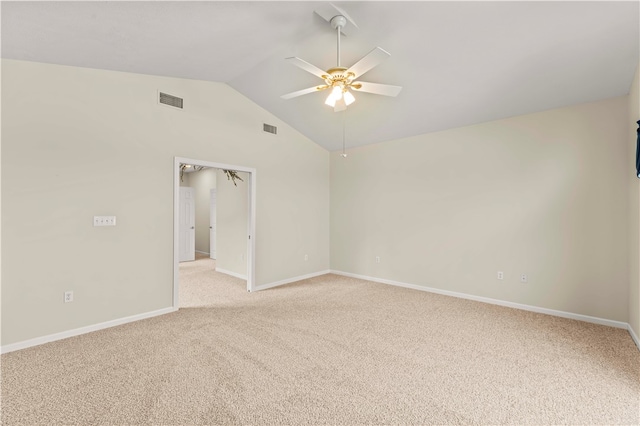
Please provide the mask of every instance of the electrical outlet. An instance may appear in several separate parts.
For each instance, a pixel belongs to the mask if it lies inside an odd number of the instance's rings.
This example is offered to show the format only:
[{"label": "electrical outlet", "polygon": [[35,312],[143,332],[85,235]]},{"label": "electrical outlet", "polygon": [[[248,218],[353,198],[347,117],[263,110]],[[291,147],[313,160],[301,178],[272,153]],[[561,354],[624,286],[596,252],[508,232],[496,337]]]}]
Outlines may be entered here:
[{"label": "electrical outlet", "polygon": [[498,271],[497,274],[497,278],[498,280],[502,280],[504,279],[504,275],[503,271]]},{"label": "electrical outlet", "polygon": [[376,256],[375,258],[375,262],[378,263],[380,263],[381,260],[379,256]]},{"label": "electrical outlet", "polygon": [[521,274],[520,278],[520,282],[523,283],[527,283],[528,281],[528,275],[526,274]]},{"label": "electrical outlet", "polygon": [[73,291],[68,291],[64,292],[64,302],[66,303],[73,302]]},{"label": "electrical outlet", "polygon": [[308,261],[308,256],[306,253],[304,256],[304,260],[307,261]]},{"label": "electrical outlet", "polygon": [[242,261],[243,263],[244,259],[244,254],[240,254],[240,261]]}]

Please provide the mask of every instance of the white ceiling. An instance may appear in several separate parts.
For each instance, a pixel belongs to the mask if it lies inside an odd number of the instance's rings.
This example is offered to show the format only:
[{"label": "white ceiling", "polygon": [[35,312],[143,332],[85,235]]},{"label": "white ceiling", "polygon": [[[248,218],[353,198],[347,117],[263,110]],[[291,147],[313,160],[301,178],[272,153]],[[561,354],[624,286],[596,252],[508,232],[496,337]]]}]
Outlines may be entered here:
[{"label": "white ceiling", "polygon": [[313,11],[327,3],[308,1],[246,2],[242,1],[54,2],[1,2],[1,53],[4,58],[222,82],[226,83],[330,151],[342,148],[342,119],[346,121],[346,144],[350,147],[394,139],[627,94],[639,59],[640,10],[638,1],[616,2],[480,2],[376,1],[334,2],[348,13],[360,28],[353,34],[342,37],[342,65],[350,66],[377,45],[392,54],[390,58],[366,74],[366,81],[404,86],[397,99],[359,92],[344,116],[324,105],[325,93],[314,93],[290,100],[281,100],[280,95],[322,83],[318,78],[284,61],[286,57],[297,56],[325,70],[336,65],[336,32]]}]

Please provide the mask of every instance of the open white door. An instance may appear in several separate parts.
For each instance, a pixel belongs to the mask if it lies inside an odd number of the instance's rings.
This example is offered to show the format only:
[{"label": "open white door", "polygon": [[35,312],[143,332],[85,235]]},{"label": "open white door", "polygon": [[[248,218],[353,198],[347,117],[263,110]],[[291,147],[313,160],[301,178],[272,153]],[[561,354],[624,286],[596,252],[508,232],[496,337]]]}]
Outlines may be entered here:
[{"label": "open white door", "polygon": [[179,261],[191,261],[195,260],[195,210],[194,189],[190,187],[180,187],[179,200]]},{"label": "open white door", "polygon": [[217,195],[216,189],[211,189],[210,192],[210,259],[216,259],[216,193]]}]

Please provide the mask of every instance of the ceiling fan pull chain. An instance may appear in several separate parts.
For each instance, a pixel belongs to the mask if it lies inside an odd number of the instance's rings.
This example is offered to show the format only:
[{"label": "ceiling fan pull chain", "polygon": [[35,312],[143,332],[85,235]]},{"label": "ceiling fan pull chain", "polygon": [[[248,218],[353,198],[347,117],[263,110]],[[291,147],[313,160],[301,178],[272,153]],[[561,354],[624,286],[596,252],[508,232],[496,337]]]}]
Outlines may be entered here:
[{"label": "ceiling fan pull chain", "polygon": [[342,112],[343,119],[342,128],[342,137],[343,147],[341,156],[344,158],[348,157],[347,156],[346,151],[346,144],[345,140],[346,140],[345,136],[346,120],[346,110]]}]

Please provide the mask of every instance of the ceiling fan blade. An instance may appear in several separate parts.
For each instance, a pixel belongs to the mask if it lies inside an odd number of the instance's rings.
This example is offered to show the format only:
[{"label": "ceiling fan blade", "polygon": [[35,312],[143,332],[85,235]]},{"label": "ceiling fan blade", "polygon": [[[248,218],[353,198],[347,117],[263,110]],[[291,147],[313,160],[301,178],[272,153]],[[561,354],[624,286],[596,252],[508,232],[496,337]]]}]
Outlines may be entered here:
[{"label": "ceiling fan blade", "polygon": [[327,72],[297,57],[291,57],[284,59],[296,66],[302,69],[323,79],[327,76]]},{"label": "ceiling fan blade", "polygon": [[300,96],[310,93],[323,90],[329,87],[325,85],[321,85],[323,86],[316,86],[289,93],[281,96],[282,99],[289,99]]},{"label": "ceiling fan blade", "polygon": [[360,92],[364,92],[393,97],[397,96],[402,89],[402,87],[398,86],[366,82],[357,81],[352,84],[351,87],[353,89]]},{"label": "ceiling fan blade", "polygon": [[379,47],[376,47],[366,55],[362,58],[355,64],[347,70],[347,73],[351,72],[355,75],[354,79],[359,77],[379,64],[384,60],[391,56],[389,53]]}]

